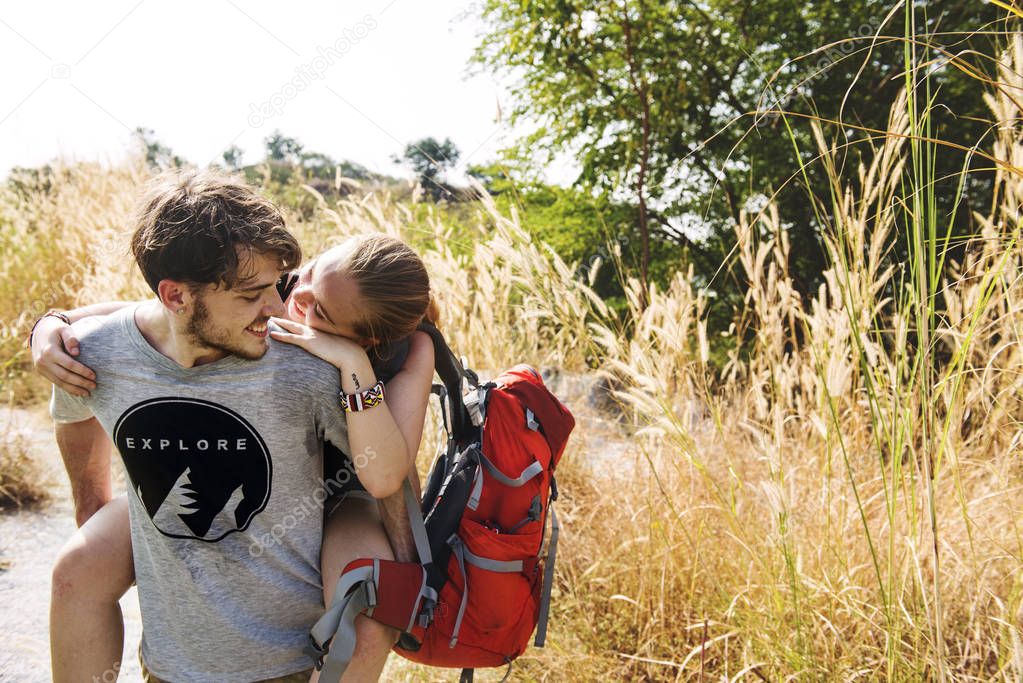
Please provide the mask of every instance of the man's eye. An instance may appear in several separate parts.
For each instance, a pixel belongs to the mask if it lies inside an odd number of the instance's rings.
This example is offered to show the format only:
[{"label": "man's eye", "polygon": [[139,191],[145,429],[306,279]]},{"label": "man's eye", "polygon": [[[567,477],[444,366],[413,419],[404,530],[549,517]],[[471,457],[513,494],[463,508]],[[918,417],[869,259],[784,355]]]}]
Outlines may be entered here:
[{"label": "man's eye", "polygon": [[257,295],[250,297],[243,296],[242,298],[244,301],[251,302],[255,302],[259,299],[259,295],[257,293]]}]

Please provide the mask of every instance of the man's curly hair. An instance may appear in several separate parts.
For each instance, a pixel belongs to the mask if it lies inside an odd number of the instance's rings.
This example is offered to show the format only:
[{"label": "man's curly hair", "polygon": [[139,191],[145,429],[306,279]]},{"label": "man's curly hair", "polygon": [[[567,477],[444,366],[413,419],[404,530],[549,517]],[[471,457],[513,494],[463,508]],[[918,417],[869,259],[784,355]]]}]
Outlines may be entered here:
[{"label": "man's curly hair", "polygon": [[162,279],[176,280],[193,286],[211,284],[232,288],[239,281],[239,264],[252,255],[268,256],[280,260],[282,271],[297,267],[301,260],[301,249],[296,239],[286,228],[282,214],[272,203],[240,180],[216,170],[171,170],[156,176],[148,185],[136,216],[136,228],[131,241],[132,252],[148,285],[156,292]]}]

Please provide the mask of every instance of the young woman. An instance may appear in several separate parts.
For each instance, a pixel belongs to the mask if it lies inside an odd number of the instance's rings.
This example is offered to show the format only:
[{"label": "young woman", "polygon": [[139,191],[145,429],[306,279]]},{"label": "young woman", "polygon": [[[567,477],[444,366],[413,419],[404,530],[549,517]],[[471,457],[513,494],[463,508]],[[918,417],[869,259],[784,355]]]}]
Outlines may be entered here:
[{"label": "young woman", "polygon": [[[288,318],[275,320],[282,330],[270,332],[275,340],[300,346],[338,367],[340,371],[370,363],[378,380],[386,384],[386,400],[370,410],[389,410],[401,433],[395,444],[407,450],[410,474],[415,475],[415,458],[421,439],[434,368],[433,346],[428,334],[415,331],[420,322],[436,323],[437,313],[425,267],[413,250],[396,238],[378,235],[351,239],[310,261],[280,287]],[[75,614],[85,610],[119,611],[118,601],[134,580],[126,497],[121,496],[108,503],[81,528],[73,555],[62,557],[55,566],[51,615],[51,642],[57,651],[62,638],[81,638],[75,627]],[[400,493],[382,501],[376,501],[360,486],[347,457],[328,444],[325,453],[325,484],[334,495],[324,503],[325,516],[321,564],[326,605],[331,601],[336,578],[348,562],[359,557],[395,558],[406,562],[416,557]],[[39,373],[73,395],[84,395],[97,386],[94,372],[74,359],[79,347],[70,327],[55,317],[40,322],[32,338],[33,364]],[[351,673],[358,679],[378,677],[396,634],[364,618]],[[72,322],[88,315],[106,314],[128,304],[97,304],[68,312]],[[360,420],[348,412],[350,448],[359,453]],[[123,643],[98,643],[119,653]],[[418,495],[418,476],[412,477]]]}]

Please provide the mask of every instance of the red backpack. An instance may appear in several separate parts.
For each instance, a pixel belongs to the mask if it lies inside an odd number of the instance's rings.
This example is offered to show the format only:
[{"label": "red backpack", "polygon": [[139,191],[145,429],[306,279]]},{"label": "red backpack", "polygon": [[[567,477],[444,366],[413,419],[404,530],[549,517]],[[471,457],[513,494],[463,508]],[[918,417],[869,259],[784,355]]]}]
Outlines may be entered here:
[{"label": "red backpack", "polygon": [[[407,480],[403,486],[420,563],[405,563],[369,558],[354,560],[343,569],[331,606],[312,629],[309,653],[316,662],[322,683],[339,681],[355,649],[355,616],[361,613],[403,632],[393,651],[408,659],[431,666],[463,668],[461,680],[471,682],[474,668],[508,665],[525,650],[536,628],[535,646],[544,645],[559,526],[551,503],[559,495],[553,474],[575,422],[570,412],[545,386],[537,371],[526,365],[517,365],[484,385],[455,358],[435,326],[421,325],[434,341],[437,371],[444,383],[433,387],[440,400],[448,439],[430,471],[420,507]],[[549,516],[551,531],[546,557],[541,556]]]}]

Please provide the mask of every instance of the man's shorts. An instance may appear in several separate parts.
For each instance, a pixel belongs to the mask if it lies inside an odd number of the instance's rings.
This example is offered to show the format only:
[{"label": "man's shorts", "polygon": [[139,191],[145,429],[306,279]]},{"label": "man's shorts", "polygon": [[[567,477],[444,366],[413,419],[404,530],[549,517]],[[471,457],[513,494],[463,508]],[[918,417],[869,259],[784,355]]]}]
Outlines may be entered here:
[{"label": "man's shorts", "polygon": [[[268,679],[253,683],[308,683],[314,669],[309,669],[284,676]],[[140,646],[139,659],[141,667],[142,679],[144,683],[169,683],[153,675],[147,668],[141,656],[141,648]]]}]

